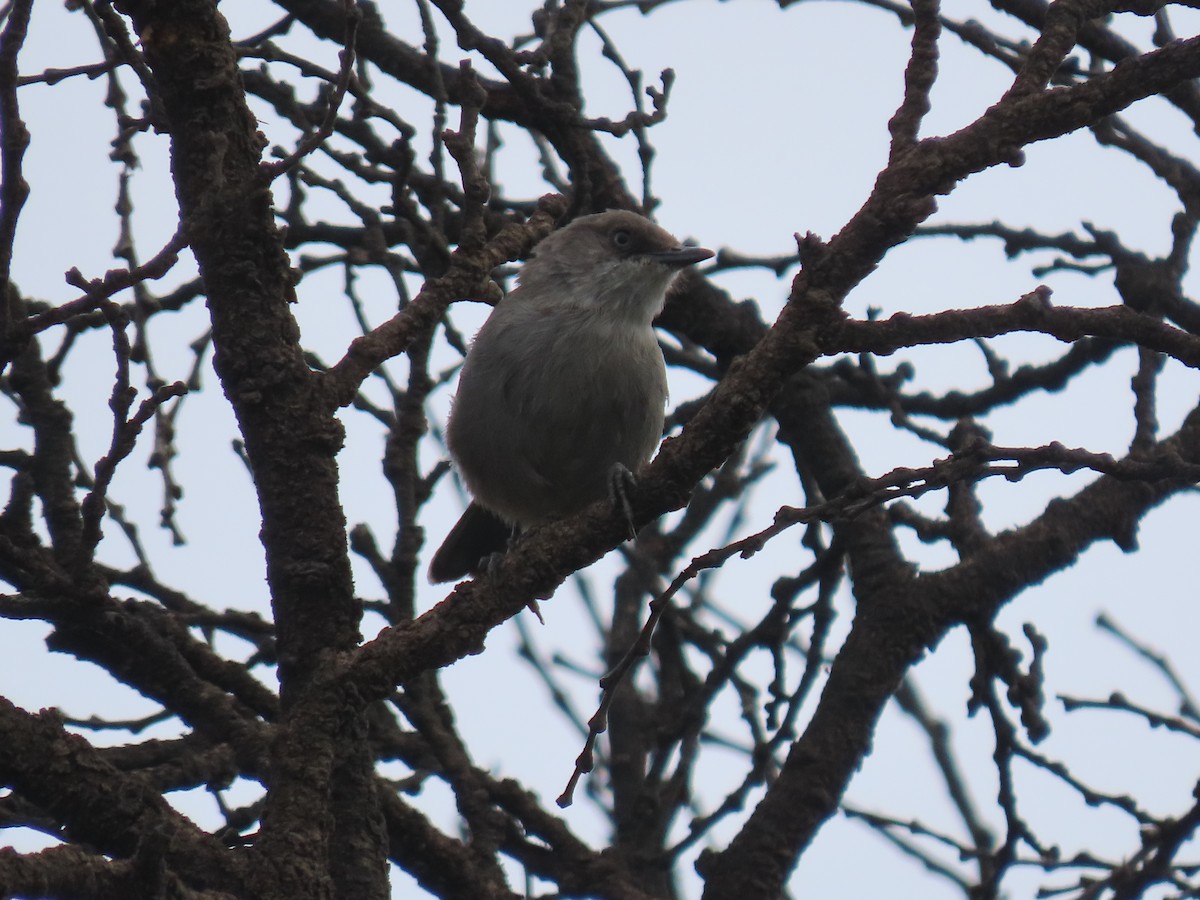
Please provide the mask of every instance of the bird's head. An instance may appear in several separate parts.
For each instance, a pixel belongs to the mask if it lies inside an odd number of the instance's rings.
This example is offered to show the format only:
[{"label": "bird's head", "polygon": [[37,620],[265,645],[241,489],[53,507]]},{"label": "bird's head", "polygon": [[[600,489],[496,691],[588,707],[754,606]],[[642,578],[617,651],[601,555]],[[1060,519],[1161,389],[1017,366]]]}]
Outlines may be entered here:
[{"label": "bird's head", "polygon": [[673,235],[641,216],[629,211],[615,210],[579,218],[544,239],[519,275],[521,301],[574,306],[610,313],[615,317],[648,325],[662,309],[667,288],[681,269],[714,256],[711,250],[681,244]]}]

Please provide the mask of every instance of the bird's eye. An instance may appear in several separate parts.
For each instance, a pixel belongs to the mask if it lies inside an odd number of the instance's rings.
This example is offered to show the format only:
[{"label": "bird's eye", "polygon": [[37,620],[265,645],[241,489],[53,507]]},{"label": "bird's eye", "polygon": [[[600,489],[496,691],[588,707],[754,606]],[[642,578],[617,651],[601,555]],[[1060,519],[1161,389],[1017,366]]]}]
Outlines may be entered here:
[{"label": "bird's eye", "polygon": [[620,250],[629,250],[632,246],[633,242],[633,238],[630,232],[624,229],[619,229],[612,233],[611,238],[613,245]]}]

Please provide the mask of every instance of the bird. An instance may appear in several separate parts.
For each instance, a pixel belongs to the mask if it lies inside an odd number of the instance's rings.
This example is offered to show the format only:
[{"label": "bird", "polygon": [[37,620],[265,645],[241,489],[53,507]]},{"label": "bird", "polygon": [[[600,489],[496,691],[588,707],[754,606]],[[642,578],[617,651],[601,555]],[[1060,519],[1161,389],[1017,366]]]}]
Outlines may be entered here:
[{"label": "bird", "polygon": [[667,389],[665,362],[652,325],[664,306],[667,290],[680,271],[715,255],[710,249],[685,245],[649,219],[625,209],[578,217],[544,239],[518,273],[518,285],[496,305],[471,344],[461,370],[446,429],[447,446],[458,473],[473,499],[432,558],[428,575],[434,584],[477,574],[524,528],[572,515],[605,496],[624,499],[623,489],[649,461],[662,437]]}]

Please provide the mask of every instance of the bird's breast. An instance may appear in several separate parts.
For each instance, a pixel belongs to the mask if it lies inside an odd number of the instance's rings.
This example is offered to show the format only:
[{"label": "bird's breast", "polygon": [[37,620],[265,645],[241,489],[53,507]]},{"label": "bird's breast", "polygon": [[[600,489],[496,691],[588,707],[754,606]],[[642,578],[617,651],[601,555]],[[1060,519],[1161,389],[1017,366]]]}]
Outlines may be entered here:
[{"label": "bird's breast", "polygon": [[652,329],[584,314],[521,317],[489,323],[477,338],[462,377],[451,420],[451,445],[461,470],[478,499],[516,521],[530,522],[569,514],[606,495],[608,475],[617,462],[635,472],[648,461],[660,441],[667,390],[664,361]]}]

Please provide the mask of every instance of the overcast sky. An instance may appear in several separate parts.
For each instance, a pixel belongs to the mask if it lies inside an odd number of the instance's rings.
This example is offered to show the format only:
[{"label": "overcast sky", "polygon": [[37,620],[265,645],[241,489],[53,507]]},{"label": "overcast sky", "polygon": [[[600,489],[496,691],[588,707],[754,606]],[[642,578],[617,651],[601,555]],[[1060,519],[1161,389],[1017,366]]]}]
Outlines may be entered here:
[{"label": "overcast sky", "polygon": [[[791,253],[796,232],[832,236],[863,203],[888,152],[887,123],[901,96],[909,36],[888,14],[853,4],[800,3],[783,13],[767,2],[696,2],[669,4],[648,18],[627,10],[603,22],[629,64],[645,70],[648,84],[668,65],[677,72],[667,120],[652,131],[657,219],[679,236],[757,256]],[[1115,689],[1170,710],[1172,696],[1153,674],[1092,625],[1101,609],[1173,659],[1185,680],[1200,686],[1193,551],[1197,500],[1187,496],[1147,517],[1137,557],[1102,544],[1075,567],[1009,605],[999,622],[1017,641],[1022,621],[1033,621],[1049,638],[1048,692],[1103,697]],[[106,81],[76,79],[21,91],[22,112],[34,137],[25,168],[32,190],[18,237],[13,276],[26,294],[59,304],[76,296],[62,276],[71,266],[94,278],[114,266],[116,169],[107,157],[114,124],[102,103]],[[156,523],[159,483],[144,470],[148,442],[122,468],[112,493],[143,526],[141,536],[164,579],[215,606],[268,611],[253,487],[230,446],[234,424],[210,369],[202,392],[185,400],[177,468],[186,493],[178,518],[190,544],[175,549]],[[1115,230],[1149,255],[1165,251],[1173,196],[1142,169],[1080,135],[1030,149],[1026,166],[976,175],[943,201],[935,222],[1003,221],[1048,232],[1079,231],[1084,220]],[[485,653],[450,666],[443,676],[467,739],[488,748],[477,760],[553,796],[561,790],[581,743],[559,719],[536,678],[512,658],[517,626],[510,622],[493,634]],[[1109,275],[1036,277],[1030,270],[1047,255],[1006,264],[996,243],[928,239],[897,248],[846,302],[854,317],[1011,302],[1045,280],[1061,305],[1102,306],[1118,302]],[[1135,793],[1152,812],[1180,812],[1197,774],[1193,748],[1108,714],[1062,715],[1052,700],[1054,732],[1042,750],[1078,762],[1080,776],[1101,788]],[[1123,454],[1132,433],[1129,384],[1137,354],[1128,350],[1070,391],[1036,399],[987,419],[997,445],[1061,443]],[[958,896],[840,816],[827,824],[794,876],[800,897],[887,896]],[[40,652],[28,638],[45,627],[4,621],[0,629],[0,689],[29,710],[58,703],[72,716],[111,711],[115,697],[130,716],[150,712],[150,704],[90,668]],[[881,723],[874,753],[850,787],[847,802],[954,830],[956,823],[913,726],[891,710]],[[999,98],[1009,80],[1007,72],[947,34],[926,136],[961,128]],[[1113,852],[1138,845],[1127,818],[1085,808],[1053,781],[1023,770],[1027,817],[1048,835]],[[359,415],[345,414],[350,438],[340,460],[349,523],[368,522],[385,545],[391,542],[394,514],[379,468],[382,431]],[[106,401],[112,368],[109,337],[96,332],[67,368],[65,392],[79,417],[84,458],[98,459],[109,439]],[[144,135],[135,143],[142,164],[135,181],[139,252],[148,258],[171,236],[176,217],[163,136]],[[89,25],[57,4],[38,4],[20,65],[23,73],[99,60]],[[352,336],[337,270],[305,279],[296,310],[307,346],[332,362]],[[1079,489],[1090,477],[1035,476],[1018,485],[992,481],[981,489],[990,528],[1027,522],[1053,493]],[[898,436],[884,418],[847,414],[867,474],[930,462],[937,449]],[[915,672],[923,689],[947,716],[961,717],[970,669],[964,634],[956,633]],[[967,345],[912,353],[918,386],[978,388],[989,382],[982,354]],[[155,362],[163,379],[185,378],[194,360],[187,345],[204,330],[205,310],[198,306],[154,321]],[[535,631],[539,646],[590,666],[596,644],[577,606],[559,594]],[[620,119],[631,103],[625,82],[584,34],[587,114]],[[794,544],[780,542],[753,560],[733,562],[717,577],[758,604]],[[510,197],[543,194],[536,154],[517,130],[507,129],[500,177]],[[958,735],[980,805],[996,796],[989,724],[974,719]],[[736,298],[752,298],[770,322],[786,299],[791,276],[741,272],[717,276]],[[1198,399],[1195,373],[1168,362],[1158,418],[1169,433]],[[1161,103],[1152,100],[1129,115],[1195,160],[1195,135]],[[505,36],[529,31],[526,3],[467,3],[478,26]],[[765,525],[779,495],[796,498],[795,480],[782,456],[747,532]],[[1065,348],[1048,338],[1024,337],[996,342],[1016,363],[1052,359]],[[461,509],[461,498],[447,478],[425,529],[434,546]],[[239,38],[276,18],[257,4],[223,3]],[[384,15],[398,37],[421,44],[414,4],[383,4]],[[373,322],[384,321],[396,304],[385,280],[363,277]],[[572,825],[602,836],[604,825],[583,802],[563,814]],[[133,561],[122,539],[110,528],[101,553],[118,566]],[[636,148],[631,138],[613,143],[637,192]],[[428,127],[429,106],[394,91],[418,129]],[[479,305],[459,304],[455,319],[468,333],[487,311]],[[706,768],[714,800],[741,769]],[[512,722],[545,713],[537,748]],[[179,801],[199,821],[214,822],[212,803],[202,797]],[[928,568],[951,560],[913,542],[907,549]],[[699,379],[672,383],[675,402],[704,392]],[[371,598],[382,593],[372,574],[357,568],[358,591]],[[580,678],[575,697],[580,710],[595,702],[595,684]],[[256,103],[267,137],[292,137]],[[1148,25],[1129,17],[1128,34],[1148,46]],[[169,286],[194,276],[190,257],[164,283]],[[441,57],[452,64],[463,55],[447,32]],[[421,602],[431,607],[446,591],[422,584]],[[596,566],[592,581],[602,591],[612,559]],[[866,841],[872,865],[848,869]],[[337,47],[323,45],[318,52],[335,69]],[[845,634],[851,608],[843,603],[838,634]],[[970,15],[996,22],[985,3]],[[432,438],[425,449],[429,466],[439,451]],[[76,695],[65,704],[62,685],[68,678]],[[449,393],[441,392],[433,412],[444,412]],[[454,814],[448,805],[441,822],[452,831]],[[968,7],[961,1],[945,5],[952,16]],[[368,638],[383,623],[367,620]],[[938,512],[940,496],[922,507]]]}]

